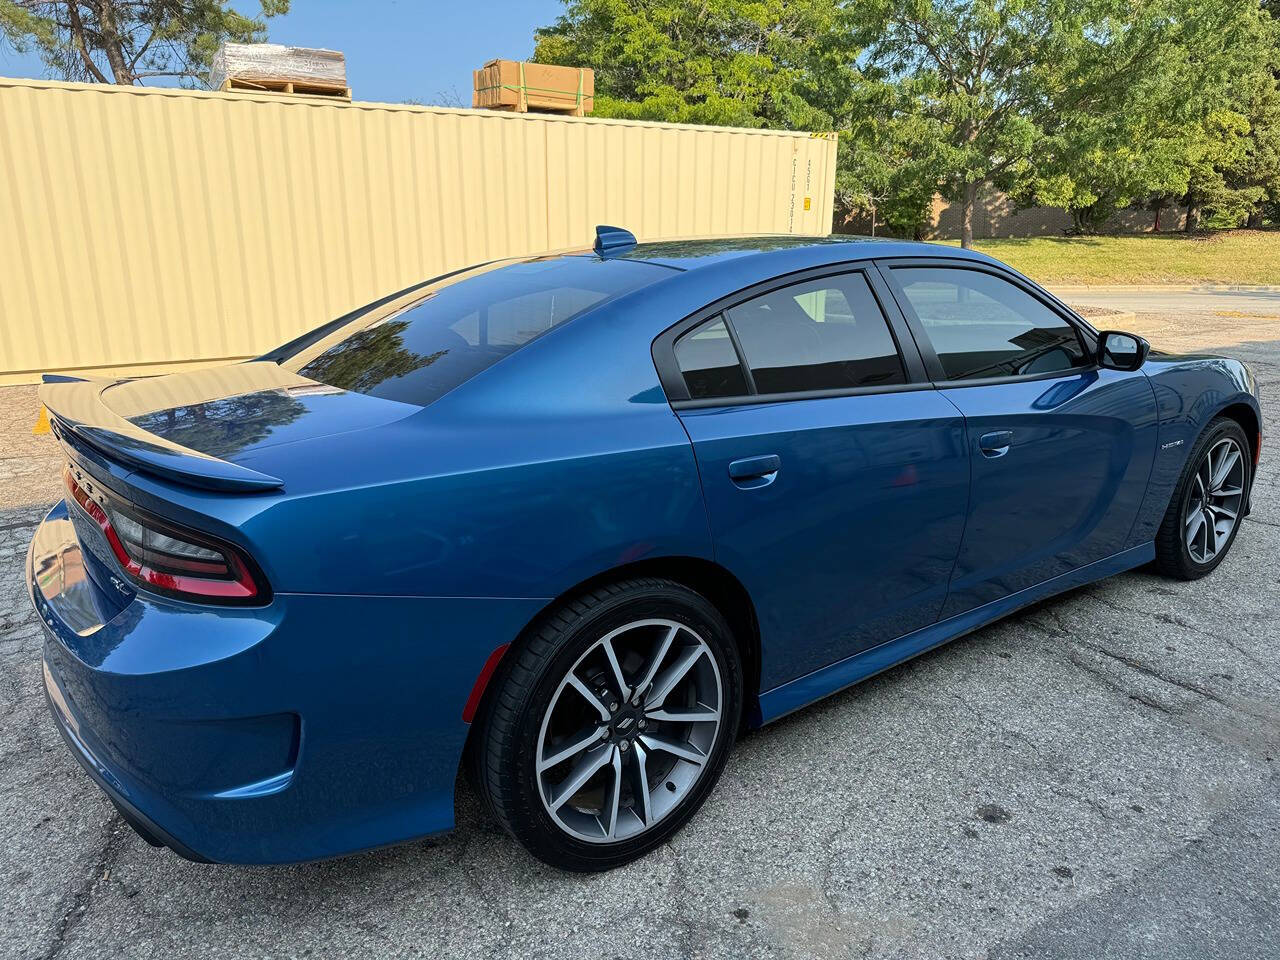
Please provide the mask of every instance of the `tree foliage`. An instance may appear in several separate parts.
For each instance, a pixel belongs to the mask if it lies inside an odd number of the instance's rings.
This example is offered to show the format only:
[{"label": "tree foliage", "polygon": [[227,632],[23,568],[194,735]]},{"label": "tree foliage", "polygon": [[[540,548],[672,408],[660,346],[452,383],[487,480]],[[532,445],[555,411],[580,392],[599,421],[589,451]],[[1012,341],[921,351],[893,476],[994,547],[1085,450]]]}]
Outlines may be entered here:
[{"label": "tree foliage", "polygon": [[836,183],[837,211],[847,219],[857,216],[870,220],[873,233],[881,223],[899,235],[915,235],[928,217],[936,194],[941,186],[940,172],[947,162],[947,150],[941,125],[923,111],[895,85],[886,83],[869,84],[856,109],[836,126],[841,130]]},{"label": "tree foliage", "polygon": [[[939,138],[933,166],[937,186],[952,199],[961,200],[965,244],[972,239],[972,209],[980,187],[1012,174],[1028,156],[1037,139],[1039,115],[1055,106],[1055,96],[1078,56],[1076,40],[1082,32],[1082,16],[1068,3],[1040,0],[980,0],[968,3],[909,0],[873,0],[855,5],[863,10],[862,35],[868,40],[870,61],[876,64],[898,85]],[[1058,53],[1053,59],[1036,57],[1035,50],[1052,48]]]},{"label": "tree foliage", "polygon": [[1266,16],[1252,25],[1255,30],[1235,40],[1231,48],[1242,60],[1223,91],[1216,105],[1188,145],[1189,182],[1186,200],[1191,211],[1202,209],[1208,221],[1218,226],[1235,226],[1258,219],[1265,205],[1280,199],[1280,23]]},{"label": "tree foliage", "polygon": [[1188,141],[1237,129],[1217,110],[1231,84],[1248,71],[1258,52],[1257,0],[1147,0],[1141,4],[1107,0],[872,0],[867,23],[872,60],[883,64],[941,129],[945,144],[937,170],[943,192],[962,203],[962,242],[972,240],[971,209],[981,187],[992,183],[1022,198],[1067,207],[1079,229],[1092,229],[1116,210],[1152,194],[1185,189],[1191,177]]},{"label": "tree foliage", "polygon": [[266,18],[288,12],[289,0],[260,0],[260,10],[253,17],[239,12],[224,0],[0,0],[0,33],[20,52],[34,50],[61,79],[131,85],[153,78],[168,77],[192,83],[206,80],[212,57],[222,42],[259,42],[266,39]]},{"label": "tree foliage", "polygon": [[838,29],[839,10],[828,0],[707,0],[697,5],[671,0],[570,0],[558,22],[537,32],[535,61],[594,68],[596,75],[595,113],[606,116],[722,125],[824,129],[831,122],[820,103],[836,96],[854,67],[841,56],[829,57]]},{"label": "tree foliage", "polygon": [[[1144,8],[1144,14],[1120,25],[1128,33],[1111,40],[1111,46],[1123,46],[1135,32],[1143,36],[1143,68],[1133,73],[1112,108],[1101,114],[1063,113],[1047,126],[1035,167],[1020,184],[1023,201],[1066,207],[1080,232],[1097,231],[1116,210],[1136,203],[1160,208],[1175,198],[1189,206],[1188,225],[1194,226],[1200,208],[1212,209],[1216,215],[1242,221],[1266,190],[1240,183],[1246,156],[1258,156],[1249,143],[1263,129],[1250,118],[1251,111],[1262,119],[1269,91],[1275,90],[1275,76],[1267,64],[1275,49],[1275,29],[1256,4],[1210,0],[1181,0],[1163,9],[1159,4]],[[1255,173],[1264,177],[1262,160]]]}]

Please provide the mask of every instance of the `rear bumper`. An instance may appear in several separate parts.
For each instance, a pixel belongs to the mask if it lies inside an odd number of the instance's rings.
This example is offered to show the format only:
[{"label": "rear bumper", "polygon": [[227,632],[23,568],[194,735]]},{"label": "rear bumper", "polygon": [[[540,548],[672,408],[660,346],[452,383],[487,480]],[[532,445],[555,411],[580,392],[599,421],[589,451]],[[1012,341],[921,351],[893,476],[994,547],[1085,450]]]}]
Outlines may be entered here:
[{"label": "rear bumper", "polygon": [[45,630],[44,681],[51,714],[75,756],[141,834],[193,860],[242,863],[283,863],[323,858],[439,832],[453,826],[453,789],[468,728],[461,718],[471,687],[493,648],[512,639],[544,601],[279,594],[260,608],[204,607],[138,594],[126,603],[93,602],[102,573],[57,531],[67,523],[65,505],[56,506],[37,532],[28,556],[28,590]]},{"label": "rear bumper", "polygon": [[54,719],[56,728],[77,760],[108,797],[121,815],[138,834],[152,846],[169,848],[186,860],[205,863],[211,862],[169,834],[129,801],[117,788],[118,780],[106,765],[94,755],[73,731],[68,719],[70,715],[61,692],[50,673],[46,664],[43,672],[47,705]]}]

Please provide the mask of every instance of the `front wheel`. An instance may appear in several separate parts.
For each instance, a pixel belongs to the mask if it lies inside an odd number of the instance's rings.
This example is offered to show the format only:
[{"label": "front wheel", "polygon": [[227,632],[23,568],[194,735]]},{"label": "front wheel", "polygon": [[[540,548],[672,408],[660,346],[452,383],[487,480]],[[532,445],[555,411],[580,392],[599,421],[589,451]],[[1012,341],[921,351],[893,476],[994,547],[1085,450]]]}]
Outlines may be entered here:
[{"label": "front wheel", "polygon": [[1158,568],[1168,576],[1186,580],[1197,579],[1212,571],[1224,559],[1236,536],[1247,505],[1251,480],[1251,463],[1248,441],[1238,422],[1219,416],[1207,425],[1191,451],[1156,539],[1156,559]]},{"label": "front wheel", "polygon": [[639,579],[600,588],[562,606],[511,651],[481,723],[478,771],[481,788],[500,823],[538,858],[561,868],[584,871],[609,869],[637,858],[665,841],[695,813],[718,779],[738,728],[742,699],[742,670],[738,652],[723,616],[704,597],[681,585],[661,579]]}]

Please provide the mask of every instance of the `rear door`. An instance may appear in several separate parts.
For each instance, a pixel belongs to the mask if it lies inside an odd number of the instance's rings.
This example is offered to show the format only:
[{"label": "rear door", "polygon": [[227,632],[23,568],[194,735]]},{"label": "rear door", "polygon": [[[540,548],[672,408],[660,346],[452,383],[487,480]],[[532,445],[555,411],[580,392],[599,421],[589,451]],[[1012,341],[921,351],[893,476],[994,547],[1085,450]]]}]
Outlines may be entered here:
[{"label": "rear door", "polygon": [[664,385],[694,445],[718,561],[741,579],[755,601],[763,638],[762,689],[767,689],[933,622],[941,610],[961,536],[970,479],[962,416],[930,383],[902,318],[878,273],[847,269],[818,271],[762,286],[715,305],[668,331],[653,348]]},{"label": "rear door", "polygon": [[942,394],[965,415],[972,468],[972,487],[966,527],[943,619],[1125,550],[1149,477],[1156,444],[1157,421],[1153,388],[1144,373],[1100,369],[1094,361],[1094,334],[1035,287],[995,267],[952,261],[920,260],[880,263],[920,347],[923,361]]}]

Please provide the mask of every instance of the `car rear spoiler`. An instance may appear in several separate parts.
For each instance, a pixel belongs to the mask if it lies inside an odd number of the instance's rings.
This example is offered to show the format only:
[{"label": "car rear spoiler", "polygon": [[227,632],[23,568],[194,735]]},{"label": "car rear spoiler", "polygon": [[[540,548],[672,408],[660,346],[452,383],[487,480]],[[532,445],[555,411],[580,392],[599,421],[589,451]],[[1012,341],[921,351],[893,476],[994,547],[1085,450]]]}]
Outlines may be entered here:
[{"label": "car rear spoiler", "polygon": [[101,399],[101,391],[119,381],[105,380],[88,380],[47,374],[39,391],[39,398],[49,412],[51,427],[62,442],[74,446],[78,441],[111,460],[183,485],[222,492],[261,492],[284,487],[283,480],[176,444],[142,430],[113,412]]}]

